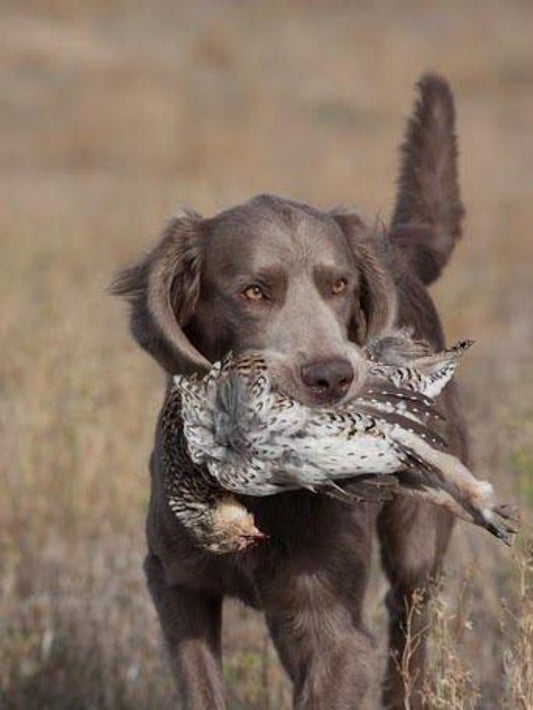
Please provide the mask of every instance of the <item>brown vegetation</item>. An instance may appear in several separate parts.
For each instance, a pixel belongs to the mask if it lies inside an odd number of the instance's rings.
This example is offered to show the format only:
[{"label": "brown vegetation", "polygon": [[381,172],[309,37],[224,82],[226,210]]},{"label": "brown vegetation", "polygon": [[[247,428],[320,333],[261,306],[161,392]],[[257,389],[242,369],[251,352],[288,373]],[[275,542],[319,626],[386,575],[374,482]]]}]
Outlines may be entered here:
[{"label": "brown vegetation", "polygon": [[[450,341],[469,336],[478,341],[461,370],[477,472],[494,481],[502,498],[520,500],[526,520],[533,509],[531,264],[533,257],[533,140],[532,3],[425,3],[415,0],[399,5],[386,2],[139,2],[55,0],[44,5],[34,1],[2,4],[0,54],[1,97],[0,330],[4,346],[0,363],[1,575],[0,705],[15,708],[166,708],[176,700],[142,575],[143,519],[148,495],[147,460],[163,383],[160,373],[128,340],[123,309],[105,295],[112,271],[139,253],[180,201],[206,213],[265,189],[327,206],[343,201],[386,219],[394,191],[395,151],[412,98],[411,85],[424,69],[436,69],[449,77],[457,96],[463,193],[468,212],[466,235],[436,291]],[[533,706],[533,649],[532,538],[524,533],[513,555],[481,530],[460,522],[456,529],[433,627],[432,677],[426,692],[431,708],[529,708]],[[225,627],[225,668],[231,709],[279,710],[289,707],[290,693],[258,615],[228,603]],[[383,640],[385,584],[377,568],[368,602],[368,623]]]}]

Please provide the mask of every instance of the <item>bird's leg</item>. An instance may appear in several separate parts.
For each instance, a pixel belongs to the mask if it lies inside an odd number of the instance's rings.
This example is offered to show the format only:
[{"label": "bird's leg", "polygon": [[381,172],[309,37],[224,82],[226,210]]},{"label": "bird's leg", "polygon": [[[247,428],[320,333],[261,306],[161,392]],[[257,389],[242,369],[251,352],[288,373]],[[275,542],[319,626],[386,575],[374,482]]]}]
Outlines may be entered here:
[{"label": "bird's leg", "polygon": [[422,480],[422,486],[411,490],[405,487],[404,492],[411,492],[447,509],[454,515],[468,521],[482,526],[508,543],[512,535],[516,530],[512,506],[498,505],[495,500],[493,488],[489,482],[475,478],[467,467],[455,455],[433,448],[418,436],[406,430],[398,428],[395,438],[416,453],[419,458],[439,472],[430,479]]}]

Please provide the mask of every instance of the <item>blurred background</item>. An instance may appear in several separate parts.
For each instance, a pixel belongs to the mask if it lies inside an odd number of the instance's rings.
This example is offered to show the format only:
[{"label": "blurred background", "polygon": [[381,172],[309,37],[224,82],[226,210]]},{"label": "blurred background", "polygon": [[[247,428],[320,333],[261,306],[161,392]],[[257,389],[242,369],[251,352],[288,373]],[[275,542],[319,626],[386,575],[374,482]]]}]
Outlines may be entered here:
[{"label": "blurred background", "polygon": [[[533,6],[532,2],[373,1],[348,2],[65,0],[2,1],[0,12],[0,330],[3,344],[0,371],[1,470],[0,706],[11,708],[171,708],[177,701],[141,570],[144,547],[143,525],[149,490],[147,463],[163,385],[162,375],[128,338],[125,308],[105,294],[113,272],[147,249],[179,202],[207,215],[261,191],[280,193],[325,207],[346,202],[386,221],[392,207],[399,143],[413,99],[413,84],[425,69],[447,75],[456,95],[463,195],[468,212],[465,235],[435,293],[450,342],[464,336],[478,341],[460,371],[477,475],[495,481],[500,498],[520,501],[526,522],[533,507],[532,261],[533,257]],[[531,539],[524,533],[512,553],[479,529],[459,522],[448,559],[444,592],[433,613],[430,708],[532,708],[533,604],[530,588]],[[225,609],[225,669],[230,709],[281,710],[290,707],[290,692],[258,614],[230,602]],[[367,604],[367,622],[377,636],[376,691],[385,651],[383,598],[387,588],[377,565]],[[380,707],[375,694],[368,707]]]}]

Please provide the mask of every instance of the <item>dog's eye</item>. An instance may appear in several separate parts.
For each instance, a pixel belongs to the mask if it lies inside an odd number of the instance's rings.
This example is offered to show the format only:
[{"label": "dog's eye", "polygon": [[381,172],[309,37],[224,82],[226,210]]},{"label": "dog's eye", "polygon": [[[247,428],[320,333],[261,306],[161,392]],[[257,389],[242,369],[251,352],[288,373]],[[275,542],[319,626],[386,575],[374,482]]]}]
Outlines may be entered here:
[{"label": "dog's eye", "polygon": [[249,286],[244,289],[242,293],[245,298],[250,301],[260,301],[266,299],[266,295],[260,286],[255,284]]},{"label": "dog's eye", "polygon": [[332,295],[339,295],[345,292],[347,288],[348,284],[346,278],[341,278],[334,282],[331,287],[331,291]]}]

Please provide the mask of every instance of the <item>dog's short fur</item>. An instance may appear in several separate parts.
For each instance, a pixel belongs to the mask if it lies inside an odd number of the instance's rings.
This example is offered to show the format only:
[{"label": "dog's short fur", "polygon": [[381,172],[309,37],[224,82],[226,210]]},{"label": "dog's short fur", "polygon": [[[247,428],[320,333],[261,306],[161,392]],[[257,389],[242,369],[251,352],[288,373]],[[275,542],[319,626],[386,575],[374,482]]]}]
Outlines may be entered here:
[{"label": "dog's short fur", "polygon": [[[141,263],[120,273],[113,290],[131,301],[133,336],[169,374],[200,369],[230,350],[266,349],[278,360],[279,386],[306,403],[333,401],[358,386],[359,343],[396,323],[413,326],[416,335],[442,348],[443,336],[437,313],[425,288],[439,276],[461,233],[462,208],[457,179],[453,99],[445,80],[432,74],[419,81],[419,97],[405,137],[396,207],[389,229],[371,230],[353,210],[324,211],[286,199],[264,194],[206,220],[194,212],[182,211],[168,223],[161,240]],[[186,708],[213,710],[224,707],[220,644],[222,599],[231,595],[263,611],[280,659],[293,682],[295,707],[318,710],[360,707],[373,673],[372,638],[364,625],[362,607],[376,528],[384,567],[391,585],[387,600],[390,617],[390,659],[382,697],[387,707],[403,707],[403,688],[396,661],[403,653],[405,620],[413,593],[439,570],[453,524],[447,512],[410,499],[399,498],[379,508],[373,504],[353,506],[302,491],[249,501],[261,529],[269,534],[269,541],[240,556],[216,556],[195,548],[168,508],[164,494],[160,436],[157,432],[151,462],[152,492],[147,524],[148,550],[145,571]],[[465,437],[454,386],[449,386],[442,401],[450,422],[448,435],[458,456],[466,457]],[[410,661],[416,684],[410,707],[421,707],[420,687],[423,681],[424,644],[420,643]],[[426,625],[424,613],[414,616],[414,634]]]}]

